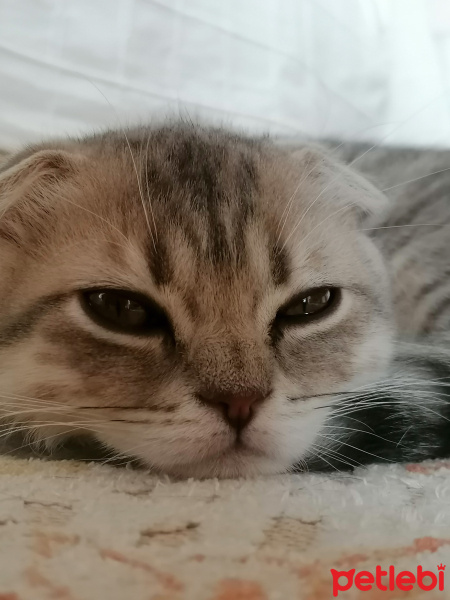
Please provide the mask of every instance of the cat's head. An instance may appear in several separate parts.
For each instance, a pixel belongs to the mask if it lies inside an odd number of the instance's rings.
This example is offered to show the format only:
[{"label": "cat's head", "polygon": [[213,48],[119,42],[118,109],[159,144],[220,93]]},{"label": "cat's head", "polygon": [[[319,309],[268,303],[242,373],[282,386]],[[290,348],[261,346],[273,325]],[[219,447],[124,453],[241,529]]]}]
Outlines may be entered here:
[{"label": "cat's head", "polygon": [[314,147],[289,150],[264,139],[249,139],[216,129],[175,125],[110,133],[82,140],[50,144],[23,152],[11,160],[0,175],[0,414],[7,415],[19,426],[26,424],[35,437],[49,444],[71,435],[91,434],[111,448],[142,459],[156,469],[181,476],[244,476],[288,470],[329,443],[330,429],[323,427],[335,394],[378,378],[390,360],[391,314],[384,262],[361,226],[362,217],[384,207],[384,198],[369,183]]}]

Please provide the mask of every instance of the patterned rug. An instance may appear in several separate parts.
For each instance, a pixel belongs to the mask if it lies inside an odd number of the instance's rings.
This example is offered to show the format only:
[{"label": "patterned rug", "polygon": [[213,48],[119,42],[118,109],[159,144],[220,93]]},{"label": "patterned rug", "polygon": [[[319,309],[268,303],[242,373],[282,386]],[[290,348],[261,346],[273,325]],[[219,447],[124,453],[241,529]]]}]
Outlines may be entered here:
[{"label": "patterned rug", "polygon": [[[354,600],[439,599],[450,597],[450,574],[436,567],[450,561],[450,462],[378,466],[350,474],[281,476],[251,481],[197,481],[173,482],[138,470],[71,461],[55,461],[0,457],[0,600],[330,600],[335,597]],[[419,575],[421,586],[435,587],[426,591],[410,578],[417,578],[418,568],[431,572]],[[377,565],[382,572],[377,586]]]}]

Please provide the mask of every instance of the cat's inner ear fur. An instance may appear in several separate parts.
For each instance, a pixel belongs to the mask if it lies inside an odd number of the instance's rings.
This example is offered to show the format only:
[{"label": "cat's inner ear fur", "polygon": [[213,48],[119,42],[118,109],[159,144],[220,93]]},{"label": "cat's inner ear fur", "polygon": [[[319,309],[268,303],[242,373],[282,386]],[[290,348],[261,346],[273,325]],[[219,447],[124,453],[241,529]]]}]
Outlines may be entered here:
[{"label": "cat's inner ear fur", "polygon": [[332,151],[326,149],[320,146],[310,146],[295,152],[296,159],[301,160],[302,167],[309,176],[320,181],[322,198],[331,198],[334,205],[340,204],[347,207],[343,212],[357,216],[358,220],[366,222],[371,217],[380,217],[388,208],[388,199],[377,187],[351,167],[346,165],[332,155]]},{"label": "cat's inner ear fur", "polygon": [[64,186],[64,196],[68,193],[67,186],[77,172],[84,157],[72,154],[64,150],[42,149],[13,157],[3,165],[0,171],[0,238],[17,243],[23,242],[28,236],[46,232],[44,227],[55,208],[55,202],[62,192]]}]

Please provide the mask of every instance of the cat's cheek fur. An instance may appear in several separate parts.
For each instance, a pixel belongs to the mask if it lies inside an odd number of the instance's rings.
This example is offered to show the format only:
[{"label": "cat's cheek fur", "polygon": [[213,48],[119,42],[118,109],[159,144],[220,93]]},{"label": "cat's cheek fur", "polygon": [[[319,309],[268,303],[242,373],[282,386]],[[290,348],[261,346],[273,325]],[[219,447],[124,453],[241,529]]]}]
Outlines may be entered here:
[{"label": "cat's cheek fur", "polygon": [[136,423],[133,427],[132,435],[122,427],[110,423],[106,429],[96,436],[102,443],[127,456],[136,456],[148,467],[158,472],[162,472],[182,477],[189,476],[211,476],[211,469],[196,469],[204,461],[213,461],[222,456],[226,456],[233,444],[233,434],[221,424],[219,420],[210,415],[209,418],[197,419],[197,424],[176,422],[169,426],[152,426]]},{"label": "cat's cheek fur", "polygon": [[306,400],[292,401],[285,398],[279,407],[274,403],[269,405],[258,414],[247,429],[243,432],[242,443],[252,450],[271,459],[272,463],[277,465],[275,472],[287,471],[298,465],[301,469],[302,459],[310,452],[322,430],[330,409],[324,406],[323,398]]}]

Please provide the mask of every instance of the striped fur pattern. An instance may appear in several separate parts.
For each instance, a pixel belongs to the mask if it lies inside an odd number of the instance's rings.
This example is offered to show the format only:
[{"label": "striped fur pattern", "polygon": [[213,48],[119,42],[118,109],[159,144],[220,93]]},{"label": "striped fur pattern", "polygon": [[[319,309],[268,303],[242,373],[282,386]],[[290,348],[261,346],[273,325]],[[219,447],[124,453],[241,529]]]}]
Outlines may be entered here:
[{"label": "striped fur pattern", "polygon": [[330,437],[341,440],[333,450],[324,450],[322,457],[310,456],[311,468],[348,468],[376,461],[418,461],[430,458],[450,456],[450,177],[450,152],[395,149],[381,149],[358,145],[338,146],[339,158],[359,169],[390,198],[390,208],[381,219],[367,226],[367,234],[371,236],[384,255],[390,279],[396,331],[392,361],[385,378],[351,393],[342,395],[328,420],[328,425],[346,428],[332,433]]},{"label": "striped fur pattern", "polygon": [[[24,150],[6,163],[0,172],[0,411],[3,420],[2,435],[24,431],[26,440],[50,448],[72,437],[94,439],[120,456],[135,456],[155,470],[177,476],[234,477],[307,469],[342,469],[377,460],[410,460],[450,454],[447,394],[450,359],[446,333],[449,329],[449,206],[450,177],[445,172],[407,185],[391,186],[446,167],[447,154],[428,155],[426,164],[420,154],[373,150],[360,158],[365,149],[345,148],[334,149],[280,143],[201,126],[179,123],[109,132],[78,140],[57,141]],[[131,335],[106,329],[88,317],[79,300],[83,289],[114,288],[140,294],[165,312],[168,328],[148,335]],[[338,301],[323,317],[288,326],[278,318],[280,308],[301,292],[324,287],[338,290]],[[201,398],[250,392],[261,398],[244,428],[231,427],[219,409]],[[383,195],[376,187],[392,189]]]}]

